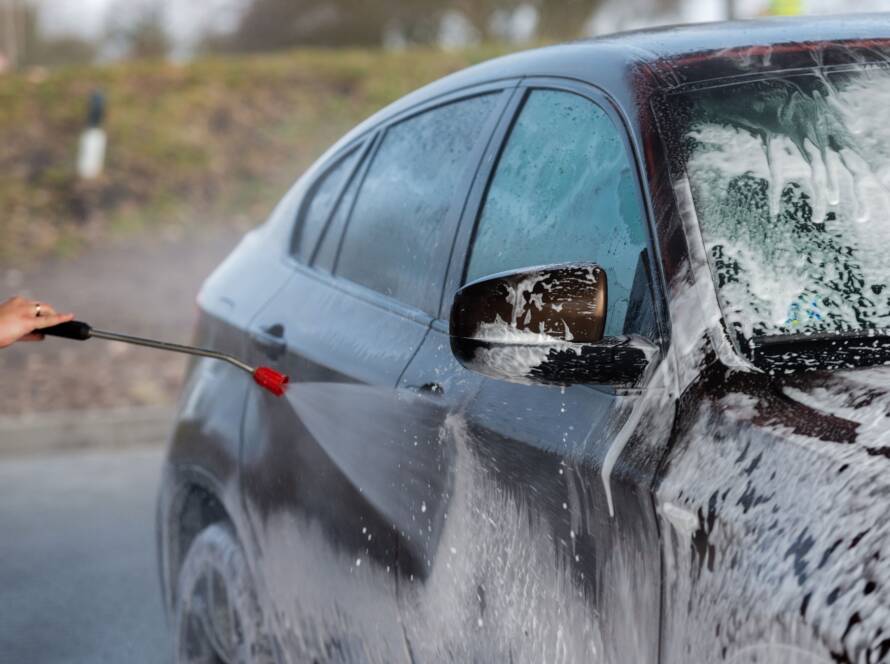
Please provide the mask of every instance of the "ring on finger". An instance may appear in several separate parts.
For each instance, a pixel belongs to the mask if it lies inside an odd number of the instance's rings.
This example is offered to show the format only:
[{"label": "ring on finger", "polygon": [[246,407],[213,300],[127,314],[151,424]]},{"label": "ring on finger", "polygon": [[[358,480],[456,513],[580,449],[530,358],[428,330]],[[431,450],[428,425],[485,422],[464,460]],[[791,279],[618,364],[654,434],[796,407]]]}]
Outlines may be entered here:
[{"label": "ring on finger", "polygon": [[40,317],[41,315],[41,304],[39,303],[35,303],[35,317]]}]

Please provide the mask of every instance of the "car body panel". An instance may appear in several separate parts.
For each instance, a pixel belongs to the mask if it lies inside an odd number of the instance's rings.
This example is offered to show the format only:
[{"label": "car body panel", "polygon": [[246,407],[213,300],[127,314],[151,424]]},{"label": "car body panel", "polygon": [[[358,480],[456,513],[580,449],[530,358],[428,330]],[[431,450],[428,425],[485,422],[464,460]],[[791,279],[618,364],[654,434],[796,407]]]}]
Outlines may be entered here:
[{"label": "car body panel", "polygon": [[[190,497],[196,488],[216,498],[240,532],[246,525],[241,518],[239,481],[242,414],[247,394],[254,384],[251,376],[232,365],[201,357],[190,362],[164,469],[158,505],[159,559],[165,603],[169,614],[174,596],[176,573],[184,558],[191,537],[198,533],[181,528]],[[291,277],[291,271],[284,262],[269,262],[265,254],[264,234],[270,226],[265,226],[250,233],[206,281],[198,297],[201,314],[195,332],[195,344],[243,357],[247,349],[244,331],[264,302]],[[295,197],[286,197],[273,214],[290,215],[295,208]],[[263,275],[258,279],[246,282],[241,275],[246,271]]]},{"label": "car body panel", "polygon": [[[436,322],[402,379],[404,385],[436,385],[434,400],[443,418],[435,444],[428,445],[430,463],[441,464],[449,479],[439,485],[403,484],[403,494],[408,503],[428,507],[416,515],[423,531],[420,544],[409,547],[417,558],[410,577],[399,585],[406,636],[417,661],[582,661],[599,658],[605,661],[656,661],[660,615],[660,560],[656,514],[647,490],[666,450],[672,418],[664,415],[668,363],[653,364],[647,388],[617,394],[609,388],[522,385],[484,378],[461,367],[450,353],[447,321],[451,293],[460,285],[472,230],[495,160],[493,156],[485,162],[470,194],[453,257],[440,320]],[[623,126],[623,114],[601,90],[563,77],[523,78],[501,132],[496,132],[497,147],[503,142],[526,89],[555,89],[582,95],[607,110],[616,126]]]},{"label": "car body panel", "polygon": [[[437,381],[435,400],[445,417],[426,457],[439,463],[449,482],[432,486],[419,482],[402,484],[407,501],[423,506],[417,514],[422,545],[414,574],[399,585],[406,635],[417,661],[590,661],[657,661],[660,611],[660,564],[656,519],[648,492],[638,490],[653,478],[668,434],[640,436],[654,431],[646,422],[660,413],[654,400],[635,394],[622,396],[585,386],[568,387],[519,385],[476,376],[456,363],[449,350],[447,333],[434,327],[403,378],[406,385]],[[603,466],[612,463],[609,445],[623,437],[625,456],[604,478]],[[609,515],[610,498],[617,513]]]},{"label": "car body panel", "polygon": [[741,374],[728,380],[713,372],[686,395],[676,439],[656,496],[663,511],[666,504],[696,516],[687,525],[672,522],[669,513],[665,521],[665,661],[756,661],[746,649],[757,643],[775,646],[770,661],[885,661],[890,644],[883,632],[887,619],[884,509],[883,496],[888,492],[884,453],[890,440],[885,423],[888,410],[887,369],[877,367],[832,375],[816,374],[778,381]]},{"label": "car body panel", "polygon": [[[292,404],[252,389],[244,376],[197,364],[192,368],[167,466],[160,513],[165,588],[176,570],[172,531],[179,483],[206,480],[231,512],[270,610],[269,623],[287,658],[309,652],[326,661],[730,661],[734,662],[885,661],[890,653],[884,520],[890,375],[880,368],[776,378],[757,371],[739,354],[725,333],[688,193],[674,178],[659,127],[659,102],[670,91],[731,76],[771,76],[801,65],[885,59],[875,42],[890,36],[888,16],[868,17],[763,21],[646,31],[527,52],[472,67],[414,92],[360,125],[326,153],[284,200],[298,201],[333,157],[393,119],[481,84],[515,88],[468,185],[437,317],[399,310],[312,268],[295,266],[289,254],[295,214],[275,214],[229,260],[202,290],[199,340],[268,361],[247,335],[283,322],[291,353],[278,365],[293,374]],[[462,282],[463,266],[481,200],[524,88],[530,85],[575,87],[606,105],[625,129],[649,216],[652,284],[659,329],[656,358],[640,389],[617,391],[609,387],[521,385],[495,381],[462,369],[450,353],[446,323],[451,297]],[[232,293],[237,306],[224,312],[221,302]]]},{"label": "car body panel", "polygon": [[[253,527],[247,546],[257,564],[257,578],[266,582],[267,595],[283,636],[302,657],[321,658],[334,651],[346,662],[357,658],[359,651],[377,661],[397,661],[407,654],[396,605],[397,535],[409,528],[413,515],[399,492],[402,459],[412,450],[411,441],[424,436],[425,402],[414,393],[395,390],[400,375],[426,336],[432,317],[325,271],[297,266],[293,278],[262,311],[253,323],[254,334],[273,325],[282,328],[286,349],[280,359],[252,351],[256,362],[271,362],[295,378],[284,401],[261,394],[249,394],[244,425],[242,492],[247,516]],[[456,98],[490,92],[501,93],[505,85],[483,86],[459,93]],[[454,234],[462,203],[456,200],[446,220]],[[442,281],[451,243],[448,231],[441,249]],[[470,161],[477,163],[487,142],[487,131]],[[339,577],[345,585],[334,589],[330,579]],[[423,110],[451,100],[438,98]],[[495,112],[488,123],[491,128],[499,119]],[[290,583],[280,583],[287,569]],[[293,588],[301,588],[296,603]]]},{"label": "car body panel", "polygon": [[[391,524],[400,506],[392,491],[397,485],[399,451],[388,446],[386,414],[399,414],[399,409],[388,405],[397,379],[426,334],[428,324],[386,310],[359,297],[349,297],[330,279],[320,279],[300,271],[258,317],[257,325],[282,324],[289,349],[276,366],[294,377],[285,399],[255,391],[248,395],[244,426],[242,492],[252,535],[245,541],[279,630],[290,649],[306,658],[331,656],[333,661],[354,661],[363,651],[375,661],[401,661],[405,653],[396,604],[396,538]],[[336,329],[320,323],[331,319],[344,323]],[[254,352],[257,361],[271,359]]]}]

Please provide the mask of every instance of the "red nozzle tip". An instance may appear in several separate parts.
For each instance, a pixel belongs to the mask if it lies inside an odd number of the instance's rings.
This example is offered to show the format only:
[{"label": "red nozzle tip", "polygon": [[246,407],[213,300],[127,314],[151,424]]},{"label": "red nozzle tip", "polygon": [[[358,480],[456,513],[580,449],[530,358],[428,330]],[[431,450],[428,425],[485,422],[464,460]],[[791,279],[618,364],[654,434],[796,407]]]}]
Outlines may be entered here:
[{"label": "red nozzle tip", "polygon": [[282,396],[284,393],[289,380],[288,376],[284,374],[267,367],[259,367],[254,371],[253,375],[255,382],[277,396]]}]

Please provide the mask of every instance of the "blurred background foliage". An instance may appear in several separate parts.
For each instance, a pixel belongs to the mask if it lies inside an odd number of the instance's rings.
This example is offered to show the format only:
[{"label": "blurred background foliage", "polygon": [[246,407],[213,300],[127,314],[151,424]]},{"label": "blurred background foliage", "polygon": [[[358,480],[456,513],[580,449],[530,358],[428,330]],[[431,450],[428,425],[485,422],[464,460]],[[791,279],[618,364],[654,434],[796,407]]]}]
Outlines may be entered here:
[{"label": "blurred background foliage", "polygon": [[[352,125],[408,91],[445,74],[490,57],[529,46],[661,23],[834,9],[831,0],[621,0],[221,0],[0,0],[0,265],[10,266],[53,255],[68,254],[107,237],[156,227],[173,228],[219,223],[247,226],[259,222],[288,185],[328,145]],[[85,121],[87,99],[92,90],[102,90],[107,100],[108,147],[105,173],[96,180],[80,181],[75,174],[77,143]],[[885,0],[857,3],[857,9],[869,9]]]},{"label": "blurred background foliage", "polygon": [[[184,65],[155,59],[121,62],[96,68],[82,65],[0,77],[0,224],[3,234],[0,263],[23,262],[52,253],[69,253],[109,235],[134,232],[152,226],[183,226],[213,222],[254,226],[309,163],[340,135],[382,106],[426,82],[499,53],[498,47],[476,48],[444,53],[428,49],[396,52],[351,49],[332,52],[315,49],[237,57],[206,56]],[[104,91],[108,108],[106,126],[109,146],[104,174],[96,180],[79,181],[74,168],[78,136],[84,125],[87,95],[96,87]]]}]

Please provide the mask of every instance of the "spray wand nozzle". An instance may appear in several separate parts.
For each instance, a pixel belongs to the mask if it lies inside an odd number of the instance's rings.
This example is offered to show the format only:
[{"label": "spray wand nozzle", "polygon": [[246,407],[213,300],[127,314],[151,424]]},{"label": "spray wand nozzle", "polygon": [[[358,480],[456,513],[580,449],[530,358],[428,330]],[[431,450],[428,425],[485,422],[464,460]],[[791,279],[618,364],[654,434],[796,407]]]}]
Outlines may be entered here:
[{"label": "spray wand nozzle", "polygon": [[86,340],[92,338],[98,338],[174,352],[222,360],[231,364],[251,374],[256,383],[277,396],[283,395],[289,380],[288,376],[268,367],[260,367],[254,368],[231,355],[217,351],[190,346],[176,344],[94,329],[87,323],[80,321],[71,321],[37,331],[41,334],[77,340]]}]

